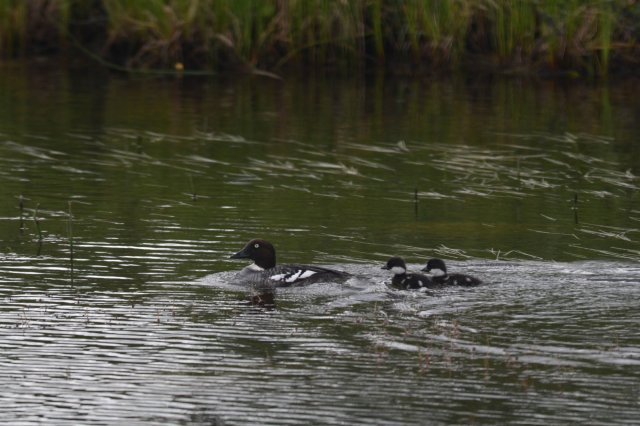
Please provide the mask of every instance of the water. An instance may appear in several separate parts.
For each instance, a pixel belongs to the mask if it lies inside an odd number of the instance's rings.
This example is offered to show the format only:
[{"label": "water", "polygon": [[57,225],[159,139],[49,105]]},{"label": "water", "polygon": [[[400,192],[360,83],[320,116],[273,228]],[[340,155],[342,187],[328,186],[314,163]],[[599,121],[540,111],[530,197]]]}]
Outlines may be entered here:
[{"label": "water", "polygon": [[[635,424],[640,414],[640,333],[638,329],[639,224],[636,86],[631,81],[595,87],[577,83],[502,81],[335,80],[231,81],[131,78],[46,66],[4,65],[0,72],[0,284],[1,411],[6,422],[62,424],[269,424],[548,423]],[[341,285],[324,283],[278,291],[272,308],[249,304],[250,289],[231,283],[232,273],[246,263],[227,259],[256,235],[274,241],[280,261],[310,262],[342,268],[358,276]],[[382,264],[392,255],[402,255],[416,271],[433,255],[447,259],[450,269],[484,278],[486,286],[422,293],[391,290]]]}]

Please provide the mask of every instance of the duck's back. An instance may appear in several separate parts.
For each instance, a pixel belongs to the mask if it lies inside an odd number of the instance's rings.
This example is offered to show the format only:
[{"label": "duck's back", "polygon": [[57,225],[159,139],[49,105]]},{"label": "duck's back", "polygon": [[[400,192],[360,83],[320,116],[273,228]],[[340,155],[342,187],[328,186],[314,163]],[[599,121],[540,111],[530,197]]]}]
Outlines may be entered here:
[{"label": "duck's back", "polygon": [[299,285],[304,285],[312,283],[326,281],[330,282],[343,281],[349,278],[351,275],[345,272],[335,270],[328,268],[318,266],[297,264],[279,264],[271,268],[259,271],[254,269],[246,268],[241,272],[240,278],[249,282],[270,282],[279,287]]},{"label": "duck's back", "polygon": [[454,283],[454,285],[465,286],[476,286],[482,284],[481,280],[472,276],[467,275],[463,274],[453,274],[450,276]]},{"label": "duck's back", "polygon": [[421,274],[416,274],[409,273],[405,274],[401,274],[395,275],[392,280],[392,285],[397,288],[402,289],[409,289],[432,288],[436,288],[439,286],[433,282],[430,278],[426,276]]},{"label": "duck's back", "polygon": [[463,286],[468,287],[477,286],[483,283],[482,281],[472,276],[467,275],[463,274],[450,274],[445,277],[435,277],[434,281],[442,285],[453,286]]}]

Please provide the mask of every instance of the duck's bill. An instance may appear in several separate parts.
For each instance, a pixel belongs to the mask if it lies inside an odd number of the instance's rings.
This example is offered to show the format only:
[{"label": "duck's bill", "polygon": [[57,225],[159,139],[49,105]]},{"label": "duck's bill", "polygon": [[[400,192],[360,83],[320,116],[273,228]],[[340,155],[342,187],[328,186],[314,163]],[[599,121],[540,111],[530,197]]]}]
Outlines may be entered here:
[{"label": "duck's bill", "polygon": [[244,249],[240,251],[231,256],[230,255],[230,259],[240,259],[249,258],[249,256],[248,252]]}]

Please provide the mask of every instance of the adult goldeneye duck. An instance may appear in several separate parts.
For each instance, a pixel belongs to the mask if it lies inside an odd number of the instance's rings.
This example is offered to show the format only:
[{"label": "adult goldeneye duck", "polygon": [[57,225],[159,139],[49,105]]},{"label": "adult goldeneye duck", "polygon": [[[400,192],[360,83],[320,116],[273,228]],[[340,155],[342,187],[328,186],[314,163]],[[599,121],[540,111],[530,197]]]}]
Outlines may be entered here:
[{"label": "adult goldeneye duck", "polygon": [[343,281],[349,278],[351,275],[345,272],[317,266],[296,264],[282,264],[276,265],[276,254],[274,246],[267,241],[260,239],[253,239],[247,243],[243,249],[229,258],[235,259],[242,259],[247,258],[253,260],[254,263],[246,267],[240,272],[238,276],[241,280],[253,283],[266,283],[281,287],[323,281]]},{"label": "adult goldeneye duck", "polygon": [[430,278],[422,274],[408,273],[404,260],[399,257],[393,257],[388,260],[386,265],[381,268],[383,269],[392,271],[394,274],[392,281],[392,286],[401,289],[409,289],[432,288],[438,287]]},{"label": "adult goldeneye duck", "polygon": [[482,281],[472,276],[461,274],[448,274],[444,261],[440,259],[430,259],[427,264],[422,270],[423,271],[431,273],[433,282],[443,285],[472,286],[476,286],[482,283]]}]

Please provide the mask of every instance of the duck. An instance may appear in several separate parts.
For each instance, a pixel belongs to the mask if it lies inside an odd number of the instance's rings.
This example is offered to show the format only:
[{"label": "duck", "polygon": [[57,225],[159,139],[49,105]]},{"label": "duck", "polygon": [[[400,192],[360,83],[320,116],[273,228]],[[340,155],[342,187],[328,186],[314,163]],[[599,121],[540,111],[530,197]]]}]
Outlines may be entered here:
[{"label": "duck", "polygon": [[429,260],[426,265],[421,271],[430,273],[432,281],[438,284],[442,285],[465,286],[470,287],[482,284],[481,280],[472,276],[463,274],[448,274],[446,266],[444,261],[440,259],[435,258]]},{"label": "duck", "polygon": [[404,260],[400,257],[391,257],[381,269],[389,270],[394,273],[392,280],[392,286],[398,289],[407,290],[426,288],[436,288],[439,286],[434,283],[432,279],[424,275],[416,273],[407,273],[407,268]]},{"label": "duck", "polygon": [[266,284],[281,287],[294,286],[308,284],[315,282],[342,282],[351,277],[349,273],[315,265],[293,264],[276,264],[276,251],[274,245],[263,239],[252,239],[238,252],[232,255],[230,259],[251,259],[254,263],[245,267],[238,273],[237,278],[245,282]]}]

